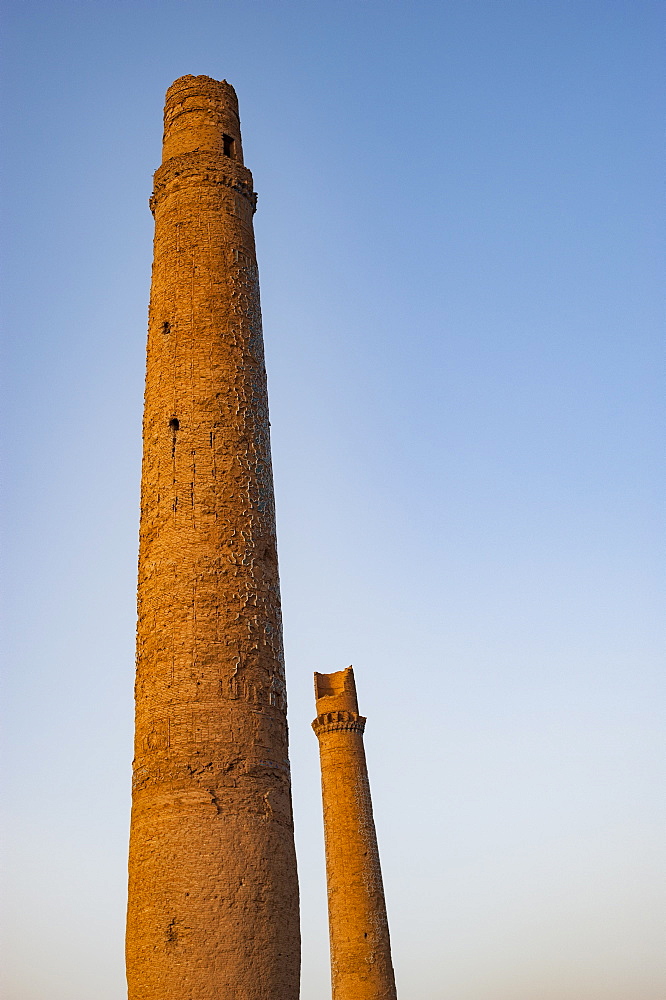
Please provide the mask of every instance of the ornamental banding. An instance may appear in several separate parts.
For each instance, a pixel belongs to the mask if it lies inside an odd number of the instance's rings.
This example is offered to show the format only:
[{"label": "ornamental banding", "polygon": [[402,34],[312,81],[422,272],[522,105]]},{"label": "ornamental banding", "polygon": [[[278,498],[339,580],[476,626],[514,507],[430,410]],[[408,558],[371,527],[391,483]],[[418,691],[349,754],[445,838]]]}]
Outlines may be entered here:
[{"label": "ornamental banding", "polygon": [[248,201],[253,215],[256,210],[257,195],[253,188],[252,176],[249,170],[242,165],[231,161],[225,166],[221,165],[215,154],[207,152],[198,152],[174,157],[162,164],[155,174],[153,194],[149,200],[150,211],[155,215],[156,208],[166,193],[174,193],[192,184],[208,186],[212,188],[226,188],[240,195]]},{"label": "ornamental banding", "polygon": [[321,715],[311,724],[314,731],[318,736],[323,733],[339,731],[354,731],[362,734],[365,728],[366,718],[361,716],[357,713],[346,711],[340,711],[336,712],[329,712]]}]

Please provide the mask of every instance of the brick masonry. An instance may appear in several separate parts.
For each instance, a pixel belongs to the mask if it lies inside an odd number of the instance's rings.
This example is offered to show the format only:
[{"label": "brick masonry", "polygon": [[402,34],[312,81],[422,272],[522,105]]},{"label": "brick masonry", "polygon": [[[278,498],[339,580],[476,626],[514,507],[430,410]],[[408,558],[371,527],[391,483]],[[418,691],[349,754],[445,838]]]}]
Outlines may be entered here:
[{"label": "brick masonry", "polygon": [[392,964],[388,923],[363,740],[366,719],[359,715],[353,668],[329,674],[314,673],[317,717],[312,726],[319,740],[326,854],[332,989],[333,1000],[396,1000],[396,988]]},{"label": "brick masonry", "polygon": [[252,175],[244,165],[236,95],[231,85],[202,76],[178,79],[167,91],[162,165],[156,172],[151,207],[156,222],[147,354],[139,564],[135,759],[130,847],[127,960],[130,1000],[298,1000],[300,939],[287,735],[285,682],[265,367],[252,217],[256,206]]}]

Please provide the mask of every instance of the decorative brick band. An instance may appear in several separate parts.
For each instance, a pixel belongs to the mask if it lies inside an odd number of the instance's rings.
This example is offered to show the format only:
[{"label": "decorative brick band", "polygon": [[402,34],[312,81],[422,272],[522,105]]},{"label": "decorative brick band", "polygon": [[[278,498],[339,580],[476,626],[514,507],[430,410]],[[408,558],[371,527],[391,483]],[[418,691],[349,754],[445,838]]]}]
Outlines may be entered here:
[{"label": "decorative brick band", "polygon": [[361,716],[357,713],[346,711],[339,711],[322,714],[312,723],[312,728],[318,737],[326,733],[338,731],[351,731],[363,734],[366,722],[366,718]]},{"label": "decorative brick band", "polygon": [[253,211],[256,211],[257,195],[254,191],[251,172],[241,164],[228,161],[231,167],[228,172],[220,169],[220,158],[211,153],[191,153],[170,158],[154,174],[154,192],[149,200],[150,209],[154,213],[156,203],[172,186],[188,180],[193,180],[198,184],[205,183],[228,187],[247,199]]}]

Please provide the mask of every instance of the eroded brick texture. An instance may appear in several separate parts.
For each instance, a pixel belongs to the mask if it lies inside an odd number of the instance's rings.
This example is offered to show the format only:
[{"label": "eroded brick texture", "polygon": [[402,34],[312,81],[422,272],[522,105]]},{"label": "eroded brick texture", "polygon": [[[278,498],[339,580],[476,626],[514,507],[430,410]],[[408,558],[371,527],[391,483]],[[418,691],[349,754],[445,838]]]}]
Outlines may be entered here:
[{"label": "eroded brick texture", "polygon": [[163,161],[156,173],[151,206],[156,221],[147,356],[139,566],[135,752],[130,853],[127,961],[129,1000],[297,1000],[300,954],[297,887],[287,737],[285,684],[265,368],[252,218],[256,202],[251,173],[244,167],[236,97],[231,85],[204,77],[185,76],[167,91]]},{"label": "eroded brick texture", "polygon": [[373,815],[363,739],[366,719],[359,715],[353,670],[349,668],[330,674],[315,673],[315,692],[317,716],[313,728],[319,740],[326,854],[332,989],[333,1000],[397,1000],[384,893]]}]

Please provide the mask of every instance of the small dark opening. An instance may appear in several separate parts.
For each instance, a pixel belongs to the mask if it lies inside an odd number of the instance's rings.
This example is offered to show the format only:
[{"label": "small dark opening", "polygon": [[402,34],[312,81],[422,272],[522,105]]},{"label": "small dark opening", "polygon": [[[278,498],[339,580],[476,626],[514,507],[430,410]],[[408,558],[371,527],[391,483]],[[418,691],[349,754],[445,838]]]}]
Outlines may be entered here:
[{"label": "small dark opening", "polygon": [[223,154],[228,157],[235,158],[235,140],[231,136],[227,134],[223,134],[222,138],[223,142]]},{"label": "small dark opening", "polygon": [[175,457],[177,434],[179,430],[179,420],[174,416],[169,422],[169,426],[171,430],[172,434],[172,459],[176,458]]},{"label": "small dark opening", "polygon": [[164,335],[168,335],[170,333],[171,329],[170,323],[168,321],[164,321],[162,325],[162,331]]}]

